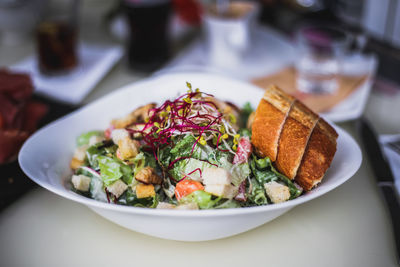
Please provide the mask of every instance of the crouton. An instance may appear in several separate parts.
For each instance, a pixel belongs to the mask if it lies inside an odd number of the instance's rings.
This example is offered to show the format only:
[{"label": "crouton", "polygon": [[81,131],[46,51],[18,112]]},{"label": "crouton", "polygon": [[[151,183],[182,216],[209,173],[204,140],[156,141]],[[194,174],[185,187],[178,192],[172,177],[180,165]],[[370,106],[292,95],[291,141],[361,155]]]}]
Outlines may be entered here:
[{"label": "crouton", "polygon": [[136,194],[137,198],[143,198],[152,197],[155,195],[155,191],[154,186],[155,185],[149,184],[138,183],[140,184],[136,185]]},{"label": "crouton", "polygon": [[275,203],[280,203],[286,201],[290,198],[290,192],[288,187],[284,185],[280,184],[275,181],[273,181],[264,184],[264,187],[268,196],[274,204]]},{"label": "crouton", "polygon": [[84,161],[79,160],[75,158],[72,158],[70,162],[70,168],[74,170],[75,170],[84,165]]},{"label": "crouton", "polygon": [[131,138],[124,138],[126,139],[119,140],[118,145],[118,153],[117,153],[120,159],[125,160],[134,157],[138,154],[140,145],[138,141],[130,139]]},{"label": "crouton", "polygon": [[157,175],[152,167],[147,166],[141,170],[136,174],[135,179],[143,183],[148,184],[161,184],[162,182],[162,178]]},{"label": "crouton", "polygon": [[91,179],[90,177],[83,175],[73,175],[71,181],[75,189],[79,190],[80,191],[85,192],[89,191],[89,190]]}]

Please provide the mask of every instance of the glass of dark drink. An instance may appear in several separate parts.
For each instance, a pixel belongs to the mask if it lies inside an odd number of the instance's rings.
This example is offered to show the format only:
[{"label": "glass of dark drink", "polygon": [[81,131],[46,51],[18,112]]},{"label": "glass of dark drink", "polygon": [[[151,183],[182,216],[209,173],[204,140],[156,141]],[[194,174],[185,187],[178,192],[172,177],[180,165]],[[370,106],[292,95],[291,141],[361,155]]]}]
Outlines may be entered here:
[{"label": "glass of dark drink", "polygon": [[49,15],[38,25],[36,32],[38,62],[38,66],[41,73],[47,75],[53,75],[64,74],[74,69],[78,65],[77,44],[77,12],[78,0],[69,0],[64,8],[51,10]]},{"label": "glass of dark drink", "polygon": [[122,8],[127,20],[129,28],[129,38],[127,44],[127,54],[129,66],[133,69],[141,71],[151,71],[155,70],[164,64],[168,60],[170,53],[170,48],[168,35],[169,21],[172,5],[170,0],[122,0]]}]

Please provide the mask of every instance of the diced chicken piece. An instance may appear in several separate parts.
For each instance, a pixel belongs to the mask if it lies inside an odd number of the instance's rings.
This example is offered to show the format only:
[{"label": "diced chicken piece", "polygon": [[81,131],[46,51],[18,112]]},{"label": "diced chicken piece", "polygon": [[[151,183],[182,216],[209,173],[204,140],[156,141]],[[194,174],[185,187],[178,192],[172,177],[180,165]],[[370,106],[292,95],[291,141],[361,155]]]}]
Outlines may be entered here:
[{"label": "diced chicken piece", "polygon": [[152,197],[156,194],[155,193],[154,185],[150,184],[145,184],[139,183],[141,184],[136,185],[136,196],[139,198],[143,198]]},{"label": "diced chicken piece", "polygon": [[80,191],[85,192],[89,191],[89,190],[91,179],[90,177],[83,175],[73,175],[71,181],[75,189],[79,190]]},{"label": "diced chicken piece", "polygon": [[138,141],[128,138],[124,138],[126,139],[119,140],[118,144],[118,148],[117,155],[118,155],[120,159],[124,160],[127,159],[134,157],[139,153],[139,149],[140,145]]},{"label": "diced chicken piece", "polygon": [[119,179],[112,184],[107,187],[108,192],[112,193],[114,196],[118,198],[127,190],[128,186],[120,179]]},{"label": "diced chicken piece", "polygon": [[162,178],[157,175],[152,167],[147,166],[141,170],[136,174],[135,179],[143,183],[148,184],[161,184],[162,182]]},{"label": "diced chicken piece", "polygon": [[175,209],[176,207],[177,206],[169,203],[163,202],[159,202],[156,208],[159,209]]},{"label": "diced chicken piece", "polygon": [[193,203],[193,202],[191,203],[181,204],[175,207],[177,208],[174,209],[181,210],[198,210],[199,208],[197,203]]},{"label": "diced chicken piece", "polygon": [[234,186],[230,184],[206,184],[205,187],[204,191],[216,196],[221,197],[232,199],[237,193],[237,187]]},{"label": "diced chicken piece", "polygon": [[274,181],[263,184],[268,196],[274,204],[275,203],[280,203],[286,201],[290,198],[290,192],[288,187],[284,185],[278,183]]},{"label": "diced chicken piece", "polygon": [[74,152],[73,157],[74,158],[80,161],[84,161],[86,156],[86,151],[89,146],[87,145],[83,145],[83,146],[76,148]]},{"label": "diced chicken piece", "polygon": [[113,129],[111,133],[111,138],[115,144],[118,144],[120,140],[126,139],[130,138],[129,132],[127,130],[123,129]]},{"label": "diced chicken piece", "polygon": [[231,184],[231,174],[226,170],[222,168],[205,168],[202,174],[203,184],[206,185],[210,185],[223,184],[221,185],[227,184]]},{"label": "diced chicken piece", "polygon": [[84,165],[84,161],[82,159],[82,161],[75,158],[72,158],[70,164],[70,168],[74,170],[75,170]]},{"label": "diced chicken piece", "polygon": [[89,146],[91,146],[101,142],[104,140],[105,140],[105,138],[101,136],[91,136],[89,139]]}]

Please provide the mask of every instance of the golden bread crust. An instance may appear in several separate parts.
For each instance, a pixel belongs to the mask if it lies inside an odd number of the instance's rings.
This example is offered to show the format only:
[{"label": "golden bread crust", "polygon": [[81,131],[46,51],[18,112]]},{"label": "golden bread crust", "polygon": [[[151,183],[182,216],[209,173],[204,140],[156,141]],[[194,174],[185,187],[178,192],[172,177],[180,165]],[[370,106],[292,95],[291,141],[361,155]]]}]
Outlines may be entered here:
[{"label": "golden bread crust", "polygon": [[310,190],[321,181],[325,173],[330,166],[336,151],[336,138],[338,133],[322,119],[320,119],[314,129],[312,133],[305,152],[295,180],[303,189],[307,191]]},{"label": "golden bread crust", "polygon": [[252,143],[257,149],[258,154],[263,157],[268,156],[272,161],[276,160],[278,144],[280,133],[286,117],[286,114],[282,112],[276,108],[268,102],[266,100],[262,99],[256,111],[256,114],[253,122],[252,129]]},{"label": "golden bread crust", "polygon": [[252,142],[258,154],[263,157],[268,156],[279,171],[289,178],[294,180],[307,191],[311,189],[320,182],[330,165],[336,151],[336,140],[338,136],[334,128],[303,104],[291,96],[286,94],[276,86],[270,86],[266,91],[257,109],[252,127]]},{"label": "golden bread crust", "polygon": [[263,157],[268,156],[272,161],[276,160],[278,148],[278,143],[280,135],[290,109],[295,99],[292,97],[286,94],[276,86],[270,86],[266,91],[257,109],[252,126],[252,142],[255,147],[258,154]]},{"label": "golden bread crust", "polygon": [[277,168],[286,176],[290,179],[294,179],[301,162],[305,149],[314,127],[318,120],[318,116],[297,100],[293,105],[290,111],[283,127],[279,141],[277,158],[275,163]]}]

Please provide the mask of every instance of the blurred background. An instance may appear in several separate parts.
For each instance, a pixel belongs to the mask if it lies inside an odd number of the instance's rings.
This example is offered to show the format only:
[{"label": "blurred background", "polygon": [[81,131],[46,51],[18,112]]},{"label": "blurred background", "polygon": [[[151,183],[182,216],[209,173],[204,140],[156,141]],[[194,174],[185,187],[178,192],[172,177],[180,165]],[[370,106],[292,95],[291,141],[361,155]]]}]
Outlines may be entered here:
[{"label": "blurred background", "polygon": [[338,123],[355,120],[364,113],[382,133],[400,133],[400,122],[397,117],[386,115],[391,111],[387,107],[399,103],[400,65],[400,0],[394,0],[230,0],[0,0],[0,165],[3,176],[0,195],[5,196],[1,203],[3,207],[32,185],[20,171],[16,158],[20,146],[36,129],[118,88],[141,79],[174,71],[198,71],[218,73],[251,82],[262,88],[273,82],[302,100],[315,111]]},{"label": "blurred background", "polygon": [[[54,19],[57,15],[72,16],[77,28],[78,39],[91,42],[101,42],[126,44],[124,39],[129,38],[129,32],[134,23],[143,23],[150,35],[160,35],[152,24],[162,23],[167,29],[166,35],[174,44],[170,47],[171,51],[170,58],[186,44],[189,38],[199,34],[204,26],[203,19],[207,12],[207,5],[219,2],[208,0],[151,0],[145,1],[97,0],[0,0],[0,42],[2,46],[20,46],[28,42],[32,43],[38,25],[44,21]],[[259,6],[258,22],[264,25],[268,25],[288,36],[293,36],[299,24],[307,22],[318,24],[322,22],[333,24],[357,36],[358,45],[362,45],[365,50],[377,53],[381,62],[378,73],[393,80],[398,78],[395,72],[384,66],[388,64],[399,64],[400,30],[400,6],[397,0],[353,0],[349,1],[339,0],[254,0]],[[133,10],[147,5],[152,7],[148,14],[144,13],[138,16]],[[2,54],[1,64],[5,66],[11,62]],[[163,5],[164,11],[156,11]]]}]

